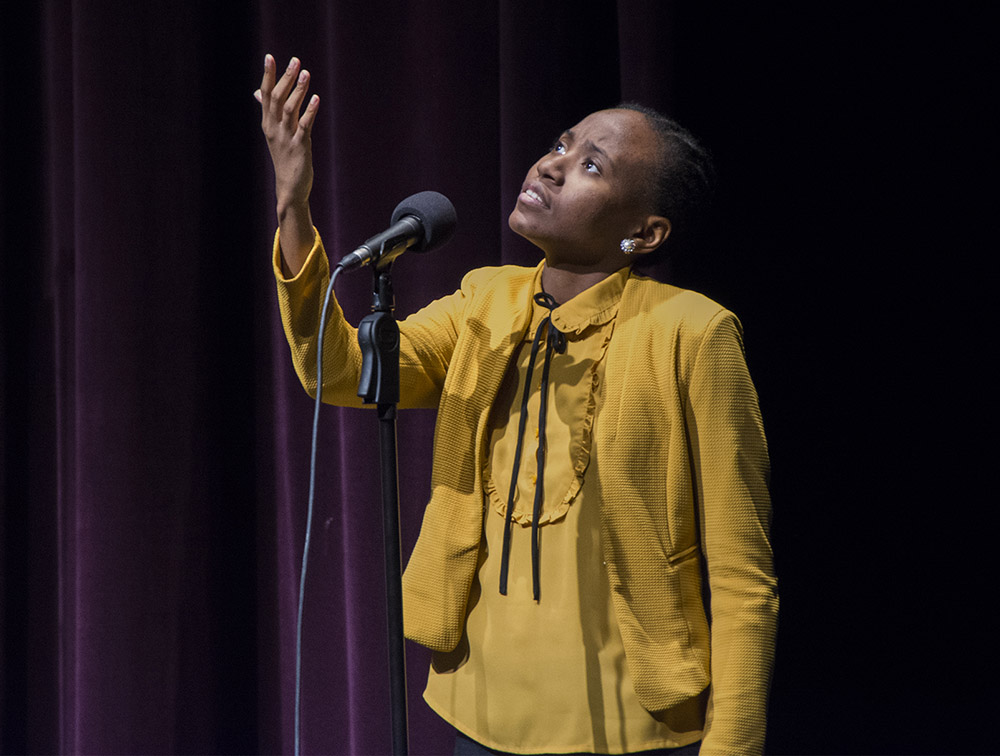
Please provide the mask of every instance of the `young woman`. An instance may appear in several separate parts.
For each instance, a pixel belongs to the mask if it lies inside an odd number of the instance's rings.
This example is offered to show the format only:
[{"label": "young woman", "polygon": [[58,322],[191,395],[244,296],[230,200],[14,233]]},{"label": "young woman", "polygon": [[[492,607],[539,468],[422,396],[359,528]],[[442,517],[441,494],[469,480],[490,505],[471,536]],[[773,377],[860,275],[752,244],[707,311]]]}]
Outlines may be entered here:
[{"label": "young woman", "polygon": [[[508,224],[545,254],[537,268],[509,266],[472,270],[457,291],[401,322],[401,406],[437,407],[432,488],[419,538],[404,575],[405,634],[435,651],[424,699],[459,732],[455,752],[572,753],[760,753],[778,604],[769,537],[768,456],[755,392],[744,362],[740,326],[734,315],[705,297],[636,274],[632,264],[669,244],[706,190],[709,160],[689,133],[655,112],[630,106],[595,112],[567,131],[528,172]],[[307,390],[314,392],[318,306],[330,269],[308,207],[312,178],[310,136],[320,104],[315,96],[306,102],[309,75],[294,57],[280,78],[269,55],[258,97],[275,171],[279,225],[273,252],[281,312],[297,372]],[[327,328],[323,397],[334,404],[355,405],[360,355],[355,333],[338,306]]]}]

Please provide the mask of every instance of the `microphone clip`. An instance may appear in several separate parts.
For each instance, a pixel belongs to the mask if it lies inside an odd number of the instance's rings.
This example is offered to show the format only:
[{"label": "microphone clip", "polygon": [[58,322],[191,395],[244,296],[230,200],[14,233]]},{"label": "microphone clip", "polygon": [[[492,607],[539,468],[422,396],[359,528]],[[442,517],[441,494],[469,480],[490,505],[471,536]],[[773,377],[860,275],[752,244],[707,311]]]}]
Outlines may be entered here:
[{"label": "microphone clip", "polygon": [[390,271],[391,259],[383,270],[373,269],[374,286],[372,312],[360,321],[357,336],[362,353],[362,362],[358,393],[365,404],[397,404],[399,400],[399,326],[393,314],[394,300]]}]

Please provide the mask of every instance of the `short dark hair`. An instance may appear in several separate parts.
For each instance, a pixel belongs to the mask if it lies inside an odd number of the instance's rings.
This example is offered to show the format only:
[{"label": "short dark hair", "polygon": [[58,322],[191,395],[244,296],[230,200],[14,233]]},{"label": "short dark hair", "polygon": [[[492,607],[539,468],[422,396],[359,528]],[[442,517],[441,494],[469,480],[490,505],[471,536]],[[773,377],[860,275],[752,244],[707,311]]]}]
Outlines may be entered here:
[{"label": "short dark hair", "polygon": [[[651,108],[634,102],[619,103],[616,108],[637,112],[643,114],[659,139],[661,150],[647,185],[647,194],[654,212],[669,219],[671,223],[671,233],[664,247],[674,248],[682,241],[694,236],[712,204],[716,180],[714,165],[710,154],[689,131],[670,118]],[[662,257],[662,252],[658,249],[655,257]]]}]

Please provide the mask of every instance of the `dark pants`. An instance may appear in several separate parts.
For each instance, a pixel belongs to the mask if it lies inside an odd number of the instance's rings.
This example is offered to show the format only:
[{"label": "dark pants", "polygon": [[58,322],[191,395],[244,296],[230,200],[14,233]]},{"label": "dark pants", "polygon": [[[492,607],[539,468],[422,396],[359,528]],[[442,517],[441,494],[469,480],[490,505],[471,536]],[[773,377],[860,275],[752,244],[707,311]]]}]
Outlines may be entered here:
[{"label": "dark pants", "polygon": [[[454,756],[511,756],[506,752],[491,749],[473,740],[460,732],[456,731],[456,738]],[[635,752],[636,756],[695,756],[699,753],[701,741],[677,748],[666,748]],[[567,754],[563,756],[588,756],[584,754]]]}]

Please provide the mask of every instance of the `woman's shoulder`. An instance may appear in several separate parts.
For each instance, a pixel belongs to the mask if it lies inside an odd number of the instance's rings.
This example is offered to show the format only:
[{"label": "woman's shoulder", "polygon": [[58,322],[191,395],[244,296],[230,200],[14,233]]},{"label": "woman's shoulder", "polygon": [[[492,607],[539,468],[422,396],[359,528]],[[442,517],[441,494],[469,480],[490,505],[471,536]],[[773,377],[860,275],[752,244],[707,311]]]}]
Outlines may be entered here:
[{"label": "woman's shoulder", "polygon": [[718,320],[731,318],[735,320],[735,315],[718,302],[696,291],[679,287],[637,274],[632,274],[627,281],[620,312],[627,317],[644,315],[651,325],[655,324],[672,329],[703,331]]}]

